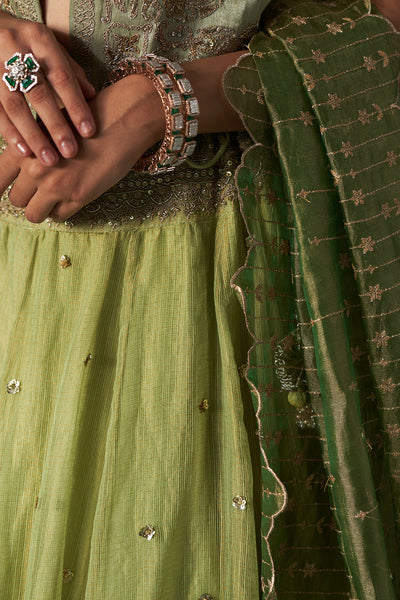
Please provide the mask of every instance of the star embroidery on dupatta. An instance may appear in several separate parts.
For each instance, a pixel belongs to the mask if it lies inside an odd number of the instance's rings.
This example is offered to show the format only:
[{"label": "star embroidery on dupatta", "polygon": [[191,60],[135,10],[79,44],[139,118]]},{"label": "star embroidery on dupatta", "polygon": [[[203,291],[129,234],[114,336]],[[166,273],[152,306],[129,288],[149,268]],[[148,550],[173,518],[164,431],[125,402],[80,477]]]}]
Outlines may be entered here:
[{"label": "star embroidery on dupatta", "polygon": [[337,24],[336,22],[332,22],[327,25],[327,28],[328,32],[334,34],[332,35],[336,35],[339,33],[343,33],[342,28],[341,30],[341,25]]},{"label": "star embroidery on dupatta", "polygon": [[292,17],[292,23],[296,24],[297,25],[305,25],[307,22],[306,18],[299,15],[298,16]]},{"label": "star embroidery on dupatta", "polygon": [[376,300],[380,300],[382,296],[382,291],[379,284],[378,284],[374,286],[369,286],[369,290],[367,293],[368,296],[370,296],[370,301],[372,302]]},{"label": "star embroidery on dupatta", "polygon": [[300,116],[301,114],[300,119],[304,124],[306,127],[312,125],[315,118],[309,111],[301,111]]},{"label": "star embroidery on dupatta", "polygon": [[325,54],[319,49],[315,50],[312,50],[313,59],[314,59],[317,64],[324,63],[325,63],[326,54]]},{"label": "star embroidery on dupatta", "polygon": [[376,332],[375,337],[373,340],[376,344],[376,348],[385,347],[388,345],[389,336],[386,333],[386,331],[381,331],[383,332]]},{"label": "star embroidery on dupatta", "polygon": [[370,116],[368,113],[367,109],[358,110],[359,116],[358,120],[364,125],[370,123]]},{"label": "star embroidery on dupatta", "polygon": [[399,483],[400,483],[400,469],[398,469],[393,471],[393,475],[392,476],[395,481]]},{"label": "star embroidery on dupatta", "polygon": [[380,388],[382,389],[383,393],[391,393],[395,390],[396,386],[396,384],[394,383],[392,378],[390,378],[386,380],[383,380],[381,385]]},{"label": "star embroidery on dupatta", "polygon": [[310,74],[305,74],[304,77],[305,77],[305,81],[308,91],[312,91],[315,87],[316,83],[314,77]]},{"label": "star embroidery on dupatta", "polygon": [[345,253],[340,253],[340,257],[339,262],[342,269],[349,268],[351,267],[351,263],[350,258],[348,253],[347,252]]},{"label": "star embroidery on dupatta", "polygon": [[368,238],[361,238],[361,243],[360,247],[362,248],[363,252],[363,254],[374,251],[374,249],[375,241],[373,241],[371,236],[366,237]]},{"label": "star embroidery on dupatta", "polygon": [[340,152],[342,152],[346,158],[347,158],[354,155],[353,149],[350,141],[344,142],[343,140],[342,145]]},{"label": "star embroidery on dupatta", "polygon": [[312,577],[317,571],[316,566],[315,568],[315,563],[306,563],[304,569],[303,568],[304,578],[308,577]]},{"label": "star embroidery on dupatta", "polygon": [[355,347],[352,347],[351,350],[353,364],[355,362],[359,362],[363,354],[364,353],[360,350],[359,346]]},{"label": "star embroidery on dupatta", "polygon": [[296,345],[296,343],[292,335],[289,335],[283,340],[282,345],[283,349],[287,351],[288,349],[289,351],[292,350]]},{"label": "star embroidery on dupatta", "polygon": [[395,152],[395,151],[392,150],[387,153],[387,157],[386,162],[388,162],[389,166],[394,166],[397,164],[398,156]]},{"label": "star embroidery on dupatta", "polygon": [[309,202],[308,197],[308,196],[310,193],[310,191],[307,191],[303,189],[298,193],[297,192],[297,197],[299,197]]},{"label": "star embroidery on dupatta", "polygon": [[266,398],[270,398],[273,397],[274,389],[273,390],[273,385],[269,383],[270,384],[266,384],[264,392],[265,392],[265,394]]},{"label": "star embroidery on dupatta", "polygon": [[264,89],[260,88],[257,93],[256,96],[257,100],[259,104],[264,105],[265,103],[263,90]]},{"label": "star embroidery on dupatta", "polygon": [[355,516],[355,518],[359,518],[363,520],[366,518],[368,513],[365,512],[360,510]]},{"label": "star embroidery on dupatta", "polygon": [[284,238],[281,242],[279,247],[280,247],[281,254],[288,256],[290,252],[290,245],[288,240],[284,240]]},{"label": "star embroidery on dupatta", "polygon": [[288,544],[285,542],[281,542],[279,546],[278,551],[277,551],[279,556],[281,556],[285,553],[288,548]]},{"label": "star embroidery on dupatta", "polygon": [[275,205],[278,199],[278,195],[277,195],[276,191],[271,188],[270,188],[267,193],[267,197],[268,205]]},{"label": "star embroidery on dupatta", "polygon": [[364,200],[365,196],[363,193],[362,189],[358,190],[353,190],[353,195],[350,199],[350,201],[353,201],[356,206],[360,204],[364,204]]},{"label": "star embroidery on dupatta", "polygon": [[372,57],[373,56],[364,56],[363,59],[364,61],[363,68],[364,66],[367,70],[369,72],[373,70],[377,70],[376,69],[377,60],[376,62]]},{"label": "star embroidery on dupatta", "polygon": [[399,438],[400,436],[400,426],[397,424],[388,424],[386,428],[389,436],[395,438],[393,437]]},{"label": "star embroidery on dupatta", "polygon": [[382,205],[382,215],[384,216],[385,220],[390,217],[391,212],[391,208],[390,208],[388,203],[386,203]]},{"label": "star embroidery on dupatta", "polygon": [[341,100],[336,93],[333,94],[329,93],[328,96],[328,102],[327,102],[331,107],[333,110],[340,107],[341,105]]},{"label": "star embroidery on dupatta", "polygon": [[396,198],[395,197],[394,202],[397,207],[396,214],[395,212],[396,216],[399,216],[400,214],[400,201]]},{"label": "star embroidery on dupatta", "polygon": [[262,302],[263,300],[263,295],[262,284],[258,284],[255,289],[254,292],[255,297],[258,302]]}]

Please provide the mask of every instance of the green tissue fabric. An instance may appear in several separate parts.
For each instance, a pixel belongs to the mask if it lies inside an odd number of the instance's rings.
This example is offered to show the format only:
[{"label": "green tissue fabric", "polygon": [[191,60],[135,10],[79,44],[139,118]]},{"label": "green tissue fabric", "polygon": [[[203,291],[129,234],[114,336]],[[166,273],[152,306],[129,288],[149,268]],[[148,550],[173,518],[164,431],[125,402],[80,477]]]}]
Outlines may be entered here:
[{"label": "green tissue fabric", "polygon": [[233,280],[243,299],[248,327],[255,341],[249,355],[247,378],[252,390],[263,457],[263,598],[393,600],[399,596],[400,402],[400,262],[400,113],[398,99],[399,37],[390,23],[372,11],[368,1],[350,2],[286,2],[275,7],[277,15],[250,41],[249,52],[225,76],[225,90],[255,142],[244,155],[236,175],[242,211],[248,230],[250,247],[245,264]]}]

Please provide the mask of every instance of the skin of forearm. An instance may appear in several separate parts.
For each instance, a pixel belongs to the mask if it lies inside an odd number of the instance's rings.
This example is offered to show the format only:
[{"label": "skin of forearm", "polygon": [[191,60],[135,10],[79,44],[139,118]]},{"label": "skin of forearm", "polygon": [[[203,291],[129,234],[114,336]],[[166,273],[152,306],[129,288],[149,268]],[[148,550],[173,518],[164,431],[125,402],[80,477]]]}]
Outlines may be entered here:
[{"label": "skin of forearm", "polygon": [[230,66],[234,65],[237,61],[245,52],[242,51],[198,60],[186,63],[183,66],[194,90],[194,94],[197,98],[200,106],[199,129],[199,133],[211,133],[225,131],[240,131],[244,129],[243,123],[236,112],[227,100],[223,90],[223,76],[225,72]]},{"label": "skin of forearm", "polygon": [[[200,105],[199,128],[199,133],[211,133],[227,131],[241,131],[245,128],[239,117],[227,100],[224,93],[222,81],[225,71],[237,61],[244,52],[238,52],[214,57],[183,63],[186,75],[189,79]],[[162,139],[165,131],[165,116],[159,95],[152,83],[142,75],[132,75],[127,77],[121,85],[126,90],[124,94],[125,102],[129,102],[130,98],[135,98],[135,107],[127,121],[127,131],[132,128],[132,134],[137,134],[138,119],[146,132],[147,142],[151,145]],[[138,107],[138,94],[140,88],[141,100]]]},{"label": "skin of forearm", "polygon": [[[184,63],[185,72],[190,81],[200,106],[199,133],[210,133],[226,131],[242,131],[244,127],[242,122],[238,115],[227,100],[224,93],[222,83],[224,74],[229,67],[234,65],[245,51],[234,52]],[[393,23],[396,28],[400,30],[400,0],[373,0],[375,5],[381,13]],[[163,114],[152,115],[155,120],[152,127],[159,139],[163,136],[164,128]]]},{"label": "skin of forearm", "polygon": [[400,30],[400,0],[374,0],[373,3],[383,15],[391,21],[397,30]]}]

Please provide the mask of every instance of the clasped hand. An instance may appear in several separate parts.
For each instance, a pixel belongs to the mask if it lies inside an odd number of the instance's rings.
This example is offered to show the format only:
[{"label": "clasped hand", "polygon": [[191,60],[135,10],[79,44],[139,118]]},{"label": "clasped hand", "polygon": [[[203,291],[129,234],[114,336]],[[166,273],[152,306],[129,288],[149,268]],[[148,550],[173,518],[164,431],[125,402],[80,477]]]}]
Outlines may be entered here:
[{"label": "clasped hand", "polygon": [[160,99],[151,82],[141,75],[132,75],[97,93],[99,94],[88,103],[97,124],[97,132],[95,137],[80,139],[77,156],[67,159],[61,158],[55,166],[47,167],[36,157],[21,158],[9,146],[0,158],[0,193],[4,192],[7,187],[14,181],[9,197],[12,204],[17,207],[25,207],[25,215],[28,220],[35,223],[41,222],[48,217],[58,221],[66,220],[86,205],[98,197],[124,177],[146,150],[163,136],[163,123],[164,115]]},{"label": "clasped hand", "polygon": [[[5,85],[0,85],[0,132],[9,144],[0,158],[0,194],[14,182],[8,198],[15,207],[25,207],[26,219],[37,224],[49,217],[60,221],[68,219],[85,205],[91,202],[124,177],[146,150],[164,136],[164,114],[160,99],[152,83],[142,75],[131,75],[95,95],[81,68],[62,50],[54,55],[54,65],[49,59],[46,63],[49,67],[47,78],[29,92],[29,99],[41,118],[43,127],[36,123],[22,94],[8,91]],[[8,29],[2,29],[4,18],[0,17],[0,40],[7,41],[10,53],[21,50],[16,41],[21,34],[21,22],[28,33],[37,24],[22,22],[7,16]],[[41,63],[41,42],[52,42],[46,47],[54,49],[52,33],[40,28],[41,36],[27,45],[27,37],[21,51],[32,51]],[[66,152],[65,139],[75,143],[73,152]],[[65,108],[61,111],[57,100],[58,95]],[[52,151],[56,156],[56,160],[47,160]],[[14,28],[9,27],[9,18]]]}]

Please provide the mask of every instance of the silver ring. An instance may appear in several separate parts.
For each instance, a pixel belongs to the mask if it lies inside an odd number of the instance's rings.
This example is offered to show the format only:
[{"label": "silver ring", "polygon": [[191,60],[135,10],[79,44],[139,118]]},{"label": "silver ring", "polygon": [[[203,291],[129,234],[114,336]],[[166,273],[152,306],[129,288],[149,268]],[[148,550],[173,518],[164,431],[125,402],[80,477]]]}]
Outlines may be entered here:
[{"label": "silver ring", "polygon": [[39,71],[40,66],[38,62],[35,58],[32,53],[25,54],[23,59],[21,53],[15,53],[9,60],[4,63],[7,70],[4,74],[2,78],[4,82],[10,91],[15,91],[19,90],[24,93],[29,92],[38,82],[38,77],[34,74]]}]

